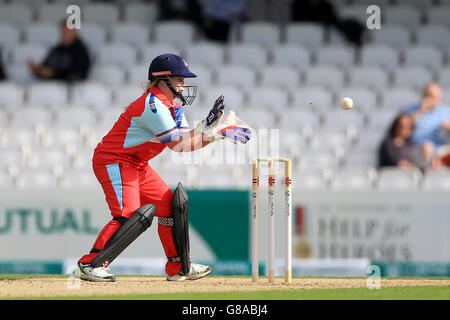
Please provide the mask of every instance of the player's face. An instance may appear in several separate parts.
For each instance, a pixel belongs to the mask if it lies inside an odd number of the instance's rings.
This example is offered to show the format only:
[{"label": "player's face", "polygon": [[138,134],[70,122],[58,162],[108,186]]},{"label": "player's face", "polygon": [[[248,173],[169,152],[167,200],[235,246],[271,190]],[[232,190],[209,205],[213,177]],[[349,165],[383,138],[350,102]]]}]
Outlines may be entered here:
[{"label": "player's face", "polygon": [[184,79],[184,77],[173,77],[171,78],[171,82],[173,89],[177,92],[182,92],[184,89],[185,84]]},{"label": "player's face", "polygon": [[412,134],[413,130],[413,122],[411,117],[407,116],[402,116],[402,117],[399,122],[398,127],[398,135],[403,138],[406,139],[410,138]]}]

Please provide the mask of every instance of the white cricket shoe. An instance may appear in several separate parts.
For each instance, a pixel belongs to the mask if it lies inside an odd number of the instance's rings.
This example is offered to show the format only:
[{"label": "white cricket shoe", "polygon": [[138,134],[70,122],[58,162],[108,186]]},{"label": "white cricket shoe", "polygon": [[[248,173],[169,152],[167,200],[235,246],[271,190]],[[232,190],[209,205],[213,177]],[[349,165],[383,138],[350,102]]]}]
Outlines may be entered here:
[{"label": "white cricket shoe", "polygon": [[173,276],[167,276],[167,281],[177,281],[192,280],[196,280],[204,277],[211,273],[212,269],[210,266],[206,266],[204,265],[191,263],[191,265],[190,272],[186,275],[185,275],[181,272]]},{"label": "white cricket shoe", "polygon": [[94,282],[112,282],[116,281],[116,277],[108,272],[109,268],[102,267],[94,268],[93,268],[88,265],[84,265],[79,263],[76,269],[74,270],[72,275],[76,278],[83,280]]}]

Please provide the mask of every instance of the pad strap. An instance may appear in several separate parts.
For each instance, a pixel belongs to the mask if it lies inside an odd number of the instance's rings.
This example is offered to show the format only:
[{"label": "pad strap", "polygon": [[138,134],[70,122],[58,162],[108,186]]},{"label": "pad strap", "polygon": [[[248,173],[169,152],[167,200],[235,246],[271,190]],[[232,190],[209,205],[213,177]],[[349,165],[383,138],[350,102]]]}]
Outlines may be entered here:
[{"label": "pad strap", "polygon": [[174,224],[173,219],[174,218],[168,217],[158,217],[158,223],[161,225],[169,227],[173,227]]},{"label": "pad strap", "polygon": [[176,257],[169,257],[167,258],[169,262],[181,262],[181,258],[178,256]]}]

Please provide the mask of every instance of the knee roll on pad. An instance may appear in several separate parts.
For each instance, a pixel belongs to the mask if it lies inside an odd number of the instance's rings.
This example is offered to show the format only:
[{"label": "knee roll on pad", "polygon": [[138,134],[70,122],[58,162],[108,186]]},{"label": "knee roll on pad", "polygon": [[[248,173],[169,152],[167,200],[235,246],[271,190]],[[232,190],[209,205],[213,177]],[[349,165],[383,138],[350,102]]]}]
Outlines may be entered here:
[{"label": "knee roll on pad", "polygon": [[154,217],[156,212],[156,205],[152,204],[147,204],[136,210],[131,217],[122,224],[122,225],[114,234],[95,258],[91,261],[90,265],[95,268],[105,266],[109,264],[138,237],[151,226]]}]

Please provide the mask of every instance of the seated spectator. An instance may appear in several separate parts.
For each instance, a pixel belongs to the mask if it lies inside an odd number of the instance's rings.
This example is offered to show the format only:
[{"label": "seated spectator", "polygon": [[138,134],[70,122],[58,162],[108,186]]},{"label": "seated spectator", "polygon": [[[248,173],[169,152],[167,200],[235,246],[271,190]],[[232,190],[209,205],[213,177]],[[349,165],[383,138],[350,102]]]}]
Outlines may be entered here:
[{"label": "seated spectator", "polygon": [[233,25],[238,25],[244,21],[247,7],[247,0],[229,0],[225,1],[221,0],[205,0],[203,9],[204,19],[203,31],[208,39],[214,41],[227,42],[229,39],[230,32]]},{"label": "seated spectator", "polygon": [[381,143],[378,154],[379,167],[391,166],[406,167],[417,167],[423,170],[432,162],[433,147],[432,143],[424,143],[423,146],[419,146],[413,142],[411,138],[414,128],[414,123],[412,117],[405,114],[401,114],[395,118],[386,136]]},{"label": "seated spectator", "polygon": [[43,63],[39,65],[32,61],[28,61],[28,65],[31,71],[37,78],[44,79],[66,80],[70,81],[75,80],[83,80],[87,78],[88,73],[90,66],[90,58],[86,46],[79,37],[76,29],[69,29],[66,25],[66,20],[60,24],[60,43],[51,49]]},{"label": "seated spectator", "polygon": [[413,119],[415,124],[412,136],[412,142],[421,146],[428,141],[432,143],[437,148],[448,143],[442,137],[446,136],[446,132],[450,131],[450,107],[441,103],[442,97],[442,92],[440,86],[436,83],[431,83],[426,85],[423,91],[423,97],[421,101],[406,108],[404,112],[405,114],[409,114]]},{"label": "seated spectator", "polygon": [[313,22],[320,23],[327,27],[334,27],[349,41],[358,46],[362,45],[362,39],[365,28],[366,27],[354,18],[340,18],[334,6],[331,1],[323,0],[293,0],[291,4],[292,20],[302,22]]}]

